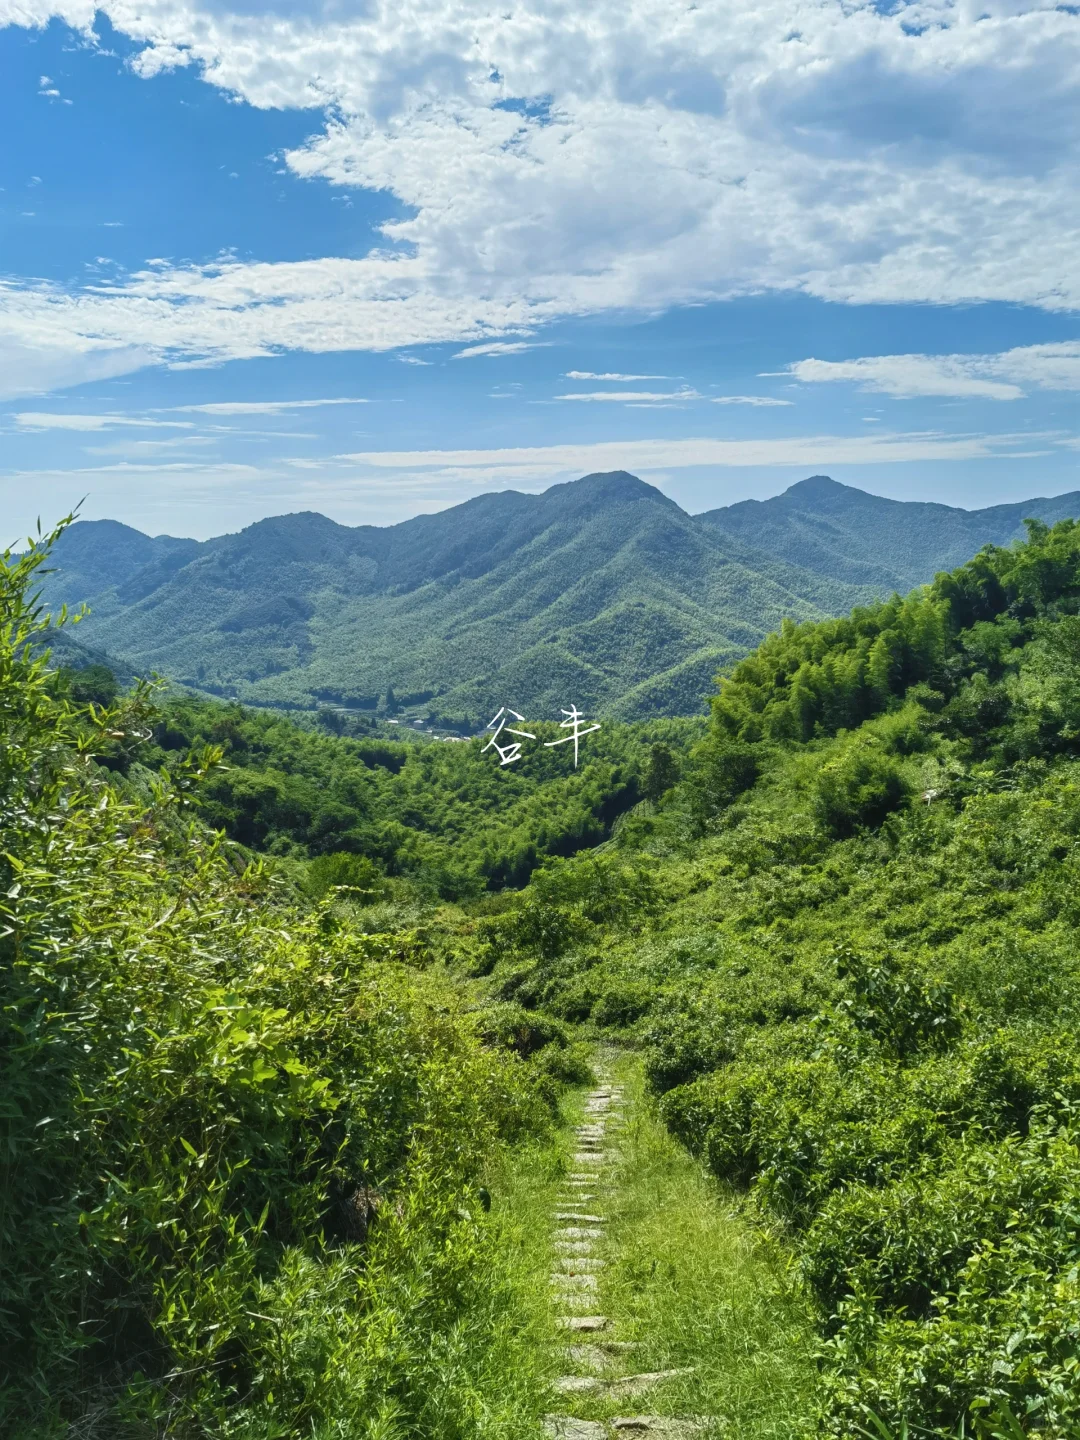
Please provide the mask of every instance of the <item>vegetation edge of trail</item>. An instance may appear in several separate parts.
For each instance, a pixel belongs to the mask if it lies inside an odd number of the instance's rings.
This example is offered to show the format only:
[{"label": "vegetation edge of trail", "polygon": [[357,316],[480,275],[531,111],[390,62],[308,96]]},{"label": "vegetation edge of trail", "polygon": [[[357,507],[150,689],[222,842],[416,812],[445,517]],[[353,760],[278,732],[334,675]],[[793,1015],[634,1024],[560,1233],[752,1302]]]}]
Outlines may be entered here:
[{"label": "vegetation edge of trail", "polygon": [[645,1048],[647,1074],[673,1133],[786,1235],[815,1308],[822,1381],[819,1433],[1008,1434],[1073,1437],[1080,1428],[1080,1321],[1075,1220],[1080,1211],[1080,978],[1075,947],[1080,841],[1080,525],[1030,526],[1026,543],[987,552],[909,597],[857,610],[848,619],[784,628],[722,682],[710,736],[664,798],[629,814],[606,853],[546,868],[490,925],[492,993],[604,1033],[634,1035]]},{"label": "vegetation edge of trail", "polygon": [[483,1208],[482,1169],[496,1150],[547,1130],[562,1086],[578,1064],[558,1027],[536,1032],[524,1046],[497,1002],[482,1007],[414,929],[370,933],[352,923],[355,904],[335,899],[307,906],[199,819],[194,802],[214,751],[190,754],[168,774],[117,784],[116,752],[140,744],[153,711],[143,687],[106,708],[74,702],[34,652],[45,622],[32,591],[42,552],[0,563],[0,1080],[6,1141],[0,1176],[0,1429],[19,1440],[52,1440],[76,1430],[122,1440],[191,1435],[250,1440],[303,1432],[317,1437],[508,1436],[509,1418],[477,1406],[503,1339],[490,1281],[492,1235]]}]

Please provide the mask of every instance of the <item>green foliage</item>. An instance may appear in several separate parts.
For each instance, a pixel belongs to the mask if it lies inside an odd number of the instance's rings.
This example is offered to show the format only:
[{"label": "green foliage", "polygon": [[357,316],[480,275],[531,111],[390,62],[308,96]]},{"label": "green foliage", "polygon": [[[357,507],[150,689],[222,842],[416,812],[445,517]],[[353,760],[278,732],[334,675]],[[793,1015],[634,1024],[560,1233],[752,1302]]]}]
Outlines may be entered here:
[{"label": "green foliage", "polygon": [[307,869],[305,888],[314,899],[321,899],[332,890],[344,890],[359,903],[368,905],[386,894],[385,877],[376,865],[367,857],[344,852],[314,857]]},{"label": "green foliage", "polygon": [[[496,1385],[488,1359],[501,1345],[500,1288],[488,1277],[494,1240],[478,1200],[478,1175],[497,1144],[545,1124],[552,1077],[534,1075],[507,1045],[486,1044],[466,995],[429,961],[424,941],[409,933],[367,935],[342,924],[329,907],[291,910],[268,877],[196,817],[198,789],[221,753],[208,747],[160,777],[122,759],[154,722],[144,689],[108,710],[76,704],[33,654],[45,621],[27,595],[43,551],[0,563],[0,1093],[6,1140],[0,1182],[0,1430],[34,1440],[78,1431],[119,1437],[426,1434],[452,1437],[487,1433],[477,1416],[476,1385]],[[453,1338],[462,1326],[474,1337],[465,1351]]]},{"label": "green foliage", "polygon": [[645,799],[654,802],[659,801],[675,784],[679,778],[679,765],[669,746],[657,741],[651,746],[642,785],[642,792]]},{"label": "green foliage", "polygon": [[[1066,1439],[1080,1430],[1076,1376],[1080,1343],[1077,1230],[1080,1207],[1080,974],[1075,948],[1080,870],[1080,526],[1067,520],[1008,550],[989,549],[924,590],[817,625],[787,625],[721,682],[709,737],[663,805],[626,823],[599,863],[647,866],[660,906],[569,936],[558,956],[538,965],[508,911],[501,923],[517,950],[498,959],[492,979],[529,1003],[605,1024],[625,998],[646,1048],[645,1069],[670,1129],[784,1234],[817,1318],[823,1399],[817,1427],[825,1434],[1036,1435]],[[536,902],[527,887],[512,909],[524,916]]]},{"label": "green foliage", "polygon": [[77,704],[94,704],[102,706],[109,706],[115,703],[119,695],[119,684],[113,671],[107,665],[95,663],[78,670],[60,671],[60,678],[72,700]]},{"label": "green foliage", "polygon": [[[486,745],[490,735],[461,743],[394,743],[382,739],[339,736],[280,715],[190,698],[169,700],[139,758],[143,767],[170,769],[204,744],[222,747],[223,761],[200,792],[198,803],[205,820],[251,850],[297,859],[350,854],[367,859],[382,874],[407,878],[425,893],[448,899],[474,897],[486,890],[521,885],[546,857],[570,854],[606,840],[613,822],[639,799],[642,772],[648,768],[651,742],[672,758],[701,732],[703,722],[668,720],[625,725],[608,723],[582,740],[577,770],[569,747],[544,748],[543,740],[564,738],[556,725],[533,725],[538,741],[527,745],[517,763],[503,768]],[[313,878],[314,895],[342,882]],[[330,874],[321,858],[313,876]]]},{"label": "green foliage", "polygon": [[879,738],[872,734],[860,734],[854,737],[819,769],[814,785],[814,808],[817,818],[834,836],[845,837],[864,827],[876,827],[892,812],[902,805],[908,794],[903,773],[894,759],[884,752]]}]

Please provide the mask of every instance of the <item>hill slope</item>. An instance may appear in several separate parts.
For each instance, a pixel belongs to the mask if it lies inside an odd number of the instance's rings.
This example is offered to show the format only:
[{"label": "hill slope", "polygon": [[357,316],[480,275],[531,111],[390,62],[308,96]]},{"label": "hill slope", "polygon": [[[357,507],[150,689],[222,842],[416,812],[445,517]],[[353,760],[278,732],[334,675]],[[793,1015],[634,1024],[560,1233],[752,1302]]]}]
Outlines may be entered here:
[{"label": "hill slope", "polygon": [[832,612],[859,598],[852,587],[758,554],[737,539],[700,524],[654,488],[621,471],[555,487],[536,497],[505,491],[393,527],[344,527],[313,513],[270,519],[180,553],[175,548],[140,565],[125,537],[91,523],[75,525],[56,547],[56,597],[69,598],[68,553],[76,544],[80,576],[89,574],[82,555],[101,538],[100,572],[112,583],[87,597],[94,611],[80,633],[145,669],[156,668],[186,682],[256,702],[339,703],[372,710],[391,686],[402,701],[482,723],[502,703],[543,716],[569,704],[626,716],[696,711],[717,667],[738,658],[786,615],[808,618]]},{"label": "hill slope", "polygon": [[701,514],[697,519],[778,558],[828,577],[881,592],[906,591],[933,578],[938,571],[956,568],[987,543],[1003,545],[1024,535],[1023,519],[1036,518],[1050,524],[1080,515],[1080,492],[970,511],[941,504],[892,500],[843,485],[826,476],[814,476],[765,501],[749,500]]},{"label": "hill slope", "polygon": [[625,472],[591,475],[534,496],[504,491],[390,527],[345,527],[313,512],[276,517],[206,542],[147,536],[111,521],[76,523],[56,546],[47,599],[90,602],[93,612],[79,636],[144,671],[156,669],[183,682],[253,703],[341,704],[373,713],[391,688],[403,705],[475,726],[505,703],[539,718],[570,704],[624,718],[697,712],[716,672],[752,648],[785,617],[820,618],[895,589],[907,590],[989,542],[1002,543],[1021,533],[1026,514],[1049,520],[1080,513],[1080,494],[977,511],[885,500],[816,476],[776,497],[689,516],[659,491]]},{"label": "hill slope", "polygon": [[783,1239],[819,1329],[820,1417],[798,1433],[824,1437],[1074,1437],[1080,1434],[1080,1392],[1074,1380],[1080,1324],[1077,1222],[1080,1206],[1080,617],[1080,524],[1066,520],[1019,546],[988,551],[927,587],[822,623],[786,627],[735,668],[714,698],[711,732],[666,796],[626,813],[607,849],[544,868],[486,927],[493,993],[610,1031],[631,1029],[668,1126],[726,1183],[749,1192]]}]

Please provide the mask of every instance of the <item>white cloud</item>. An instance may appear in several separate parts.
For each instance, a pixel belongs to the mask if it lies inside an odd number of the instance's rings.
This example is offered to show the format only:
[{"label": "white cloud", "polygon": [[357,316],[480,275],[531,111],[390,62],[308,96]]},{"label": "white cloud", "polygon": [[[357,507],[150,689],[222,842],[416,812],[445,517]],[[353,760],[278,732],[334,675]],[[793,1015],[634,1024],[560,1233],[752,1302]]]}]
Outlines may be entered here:
[{"label": "white cloud", "polygon": [[500,341],[473,345],[455,353],[452,358],[474,358],[483,356],[494,357],[517,354],[537,348],[541,348],[545,342],[527,342],[523,341],[505,342]]},{"label": "white cloud", "polygon": [[730,396],[720,396],[710,397],[711,403],[723,405],[745,405],[753,407],[767,407],[790,406],[795,402],[785,399],[762,396],[734,395]]},{"label": "white cloud", "polygon": [[362,405],[370,403],[366,398],[344,397],[283,401],[238,401],[214,402],[170,407],[172,411],[179,413],[200,413],[212,415],[247,415],[260,414],[275,415],[301,409],[343,405]]},{"label": "white cloud", "polygon": [[618,441],[480,450],[370,451],[340,455],[337,461],[385,472],[408,472],[418,483],[426,478],[433,483],[457,478],[482,483],[504,480],[550,479],[596,471],[624,469],[644,473],[708,466],[729,468],[780,466],[803,469],[833,465],[863,465],[1000,458],[1013,459],[1046,453],[1048,447],[1068,440],[1060,435],[1002,434],[947,435],[928,432],[726,440],[711,437]]},{"label": "white cloud", "polygon": [[[469,354],[515,354],[529,342],[508,340],[558,318],[606,311],[647,310],[775,289],[858,303],[994,301],[1080,309],[1080,267],[1075,198],[1080,177],[1080,14],[1046,0],[913,0],[888,7],[863,0],[764,0],[751,7],[732,0],[596,0],[584,9],[546,0],[493,8],[484,0],[372,0],[359,7],[276,0],[271,14],[243,0],[100,0],[100,11],[139,47],[132,68],[145,78],[182,65],[259,108],[306,108],[328,117],[311,140],[285,157],[295,176],[391,193],[407,218],[387,223],[378,247],[362,258],[156,267],[89,290],[10,284],[0,291],[0,343],[40,357],[36,373],[62,385],[92,354],[189,364],[281,352],[387,348],[455,342]],[[0,0],[0,22],[42,26],[54,15],[86,30],[95,18],[92,0]]]},{"label": "white cloud", "polygon": [[695,389],[685,389],[677,392],[611,391],[580,393],[567,393],[556,396],[556,400],[593,403],[611,402],[641,404],[649,404],[659,402],[675,403],[696,400],[703,398]]},{"label": "white cloud", "polygon": [[95,432],[122,427],[184,429],[192,429],[192,422],[162,421],[115,414],[69,414],[50,412],[19,412],[12,416],[19,427],[28,430],[51,430]]},{"label": "white cloud", "polygon": [[411,355],[399,355],[394,357],[401,363],[417,366],[431,366],[433,362]]},{"label": "white cloud", "polygon": [[1017,348],[994,354],[958,354],[937,356],[910,354],[864,357],[842,362],[828,362],[810,358],[792,364],[787,373],[806,383],[845,381],[857,383],[862,390],[888,394],[899,399],[930,396],[1008,400],[1020,399],[1026,392],[1025,387],[1048,390],[1080,391],[1080,342],[1061,342]]},{"label": "white cloud", "polygon": [[659,374],[639,374],[599,373],[573,370],[565,373],[563,378],[582,381],[593,381],[630,383],[651,380],[669,380],[677,377]]}]

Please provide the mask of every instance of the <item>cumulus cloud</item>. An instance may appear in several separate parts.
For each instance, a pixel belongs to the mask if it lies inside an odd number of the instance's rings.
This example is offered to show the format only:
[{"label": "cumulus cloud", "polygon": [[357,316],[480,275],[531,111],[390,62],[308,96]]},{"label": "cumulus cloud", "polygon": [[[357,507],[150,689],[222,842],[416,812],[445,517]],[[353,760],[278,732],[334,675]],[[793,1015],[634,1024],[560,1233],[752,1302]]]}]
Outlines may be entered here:
[{"label": "cumulus cloud", "polygon": [[940,356],[909,354],[863,357],[841,362],[830,362],[809,358],[790,365],[788,373],[806,383],[846,381],[857,383],[862,390],[888,394],[897,398],[934,397],[979,398],[1003,401],[1019,399],[1030,389],[1080,391],[1080,342],[1062,342],[1015,348],[994,354],[957,354]]},{"label": "cumulus cloud", "polygon": [[[146,78],[183,65],[252,106],[311,109],[316,133],[284,158],[295,176],[393,194],[407,217],[384,224],[381,244],[361,258],[156,267],[77,294],[59,287],[8,286],[0,292],[0,342],[41,356],[40,375],[62,378],[91,362],[188,364],[297,350],[380,349],[447,342],[467,345],[461,356],[515,353],[531,342],[509,340],[561,317],[628,309],[647,311],[774,288],[855,303],[1004,301],[1060,309],[1080,307],[1077,189],[1080,172],[1080,14],[1044,0],[914,0],[884,7],[864,0],[765,0],[751,7],[728,0],[596,0],[585,9],[547,0],[494,8],[484,0],[371,0],[356,8],[275,0],[271,24],[263,8],[234,0],[98,0],[113,26],[140,46],[131,67]],[[84,30],[95,22],[92,0],[0,0],[0,22],[40,26],[55,15]]]}]

